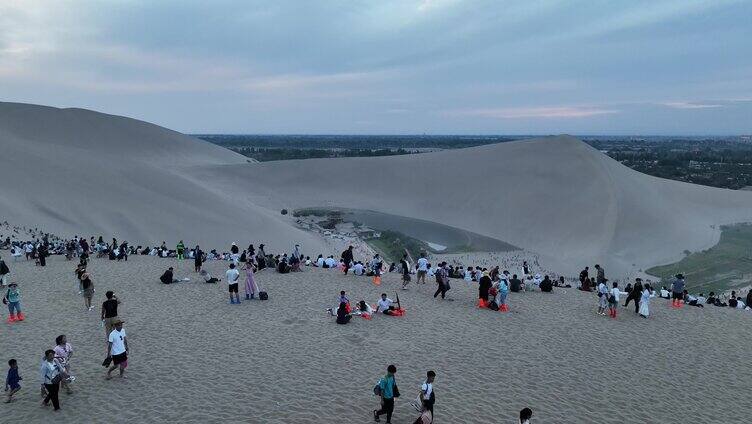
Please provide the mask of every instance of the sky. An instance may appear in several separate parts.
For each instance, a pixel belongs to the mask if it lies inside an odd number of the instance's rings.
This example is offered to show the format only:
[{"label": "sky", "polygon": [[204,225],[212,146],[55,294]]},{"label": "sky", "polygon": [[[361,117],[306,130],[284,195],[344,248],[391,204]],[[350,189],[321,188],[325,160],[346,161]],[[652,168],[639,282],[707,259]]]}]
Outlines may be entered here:
[{"label": "sky", "polygon": [[66,107],[79,107],[137,118],[188,133],[309,134],[511,134],[730,135],[752,133],[752,1],[726,0],[518,0],[296,0],[195,1],[85,0],[0,0],[0,100]]}]

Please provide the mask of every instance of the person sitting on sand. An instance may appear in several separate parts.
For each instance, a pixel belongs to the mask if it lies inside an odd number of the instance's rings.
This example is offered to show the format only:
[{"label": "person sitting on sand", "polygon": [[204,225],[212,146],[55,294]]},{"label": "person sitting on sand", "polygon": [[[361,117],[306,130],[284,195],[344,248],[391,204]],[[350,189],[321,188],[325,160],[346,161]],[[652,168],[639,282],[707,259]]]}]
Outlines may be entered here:
[{"label": "person sitting on sand", "polygon": [[523,284],[516,274],[513,274],[513,275],[510,281],[510,291],[516,293],[521,291],[524,290],[523,285]]},{"label": "person sitting on sand", "polygon": [[365,268],[361,261],[357,261],[353,267],[353,274],[357,276],[361,276],[365,274]]},{"label": "person sitting on sand", "polygon": [[553,291],[553,284],[548,275],[545,275],[544,279],[541,282],[539,286],[541,291],[543,292],[547,292],[549,293]]},{"label": "person sitting on sand", "polygon": [[370,304],[366,303],[363,299],[356,304],[356,309],[354,313],[357,315],[369,317],[374,313],[374,309],[372,308]]},{"label": "person sitting on sand", "polygon": [[375,313],[381,312],[386,315],[393,315],[396,308],[392,305],[394,300],[389,299],[386,293],[381,293],[381,299],[378,301],[377,306]]},{"label": "person sitting on sand", "polygon": [[349,308],[347,303],[341,302],[337,310],[336,315],[336,323],[343,325],[349,323],[352,317],[348,310]]},{"label": "person sitting on sand", "polygon": [[286,258],[282,258],[279,262],[276,268],[279,273],[284,274],[289,273],[291,269],[288,263]]},{"label": "person sitting on sand", "polygon": [[684,290],[684,302],[689,305],[694,306],[700,307],[704,307],[704,305],[700,304],[697,297],[690,294],[689,294],[687,290]]},{"label": "person sitting on sand", "polygon": [[199,273],[202,278],[204,279],[205,283],[213,284],[218,282],[222,280],[217,278],[212,277],[210,273],[204,269],[202,269]]},{"label": "person sitting on sand", "polygon": [[728,306],[732,308],[736,308],[738,304],[738,302],[736,296],[736,292],[734,291],[732,291],[728,302]]},{"label": "person sitting on sand", "polygon": [[492,282],[491,278],[488,273],[489,272],[484,272],[479,281],[479,306],[485,307],[488,302],[490,288],[492,287]]},{"label": "person sitting on sand", "polygon": [[671,299],[671,297],[670,293],[665,286],[662,286],[662,287],[660,291],[660,295],[659,297],[663,299]]},{"label": "person sitting on sand", "polygon": [[165,284],[178,283],[180,280],[174,278],[173,271],[174,271],[173,267],[169,267],[160,277],[160,281]]}]

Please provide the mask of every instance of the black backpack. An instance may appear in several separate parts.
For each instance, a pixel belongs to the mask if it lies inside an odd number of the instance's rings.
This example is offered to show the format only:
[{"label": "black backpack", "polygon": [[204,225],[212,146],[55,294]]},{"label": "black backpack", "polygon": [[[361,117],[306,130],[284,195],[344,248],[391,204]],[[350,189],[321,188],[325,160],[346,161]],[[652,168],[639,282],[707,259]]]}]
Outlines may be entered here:
[{"label": "black backpack", "polygon": [[259,299],[262,300],[268,300],[268,296],[267,292],[263,291],[260,291],[259,294]]}]

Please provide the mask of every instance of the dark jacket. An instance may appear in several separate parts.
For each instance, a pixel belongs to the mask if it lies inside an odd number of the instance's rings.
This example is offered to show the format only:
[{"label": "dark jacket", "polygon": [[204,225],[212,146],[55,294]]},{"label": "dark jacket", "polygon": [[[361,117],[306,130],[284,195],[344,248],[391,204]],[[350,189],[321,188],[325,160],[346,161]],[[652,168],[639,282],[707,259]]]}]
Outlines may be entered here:
[{"label": "dark jacket", "polygon": [[488,300],[489,294],[489,290],[492,285],[492,281],[490,277],[485,275],[479,280],[479,298],[484,300]]}]

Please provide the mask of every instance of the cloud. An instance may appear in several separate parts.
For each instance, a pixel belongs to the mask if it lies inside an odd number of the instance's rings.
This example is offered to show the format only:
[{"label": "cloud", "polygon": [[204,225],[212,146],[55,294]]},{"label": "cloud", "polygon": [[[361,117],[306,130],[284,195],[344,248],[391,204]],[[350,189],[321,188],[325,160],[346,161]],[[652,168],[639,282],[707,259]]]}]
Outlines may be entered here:
[{"label": "cloud", "polygon": [[691,102],[676,101],[674,102],[665,102],[661,104],[670,108],[679,109],[704,109],[721,108],[725,106],[720,104],[701,103]]},{"label": "cloud", "polygon": [[562,119],[583,118],[618,113],[618,110],[595,107],[569,106],[561,106],[557,107],[518,107],[487,109],[475,109],[452,111],[448,112],[449,115],[462,116],[471,116],[487,118],[504,119],[525,119],[529,118],[538,119]]}]

